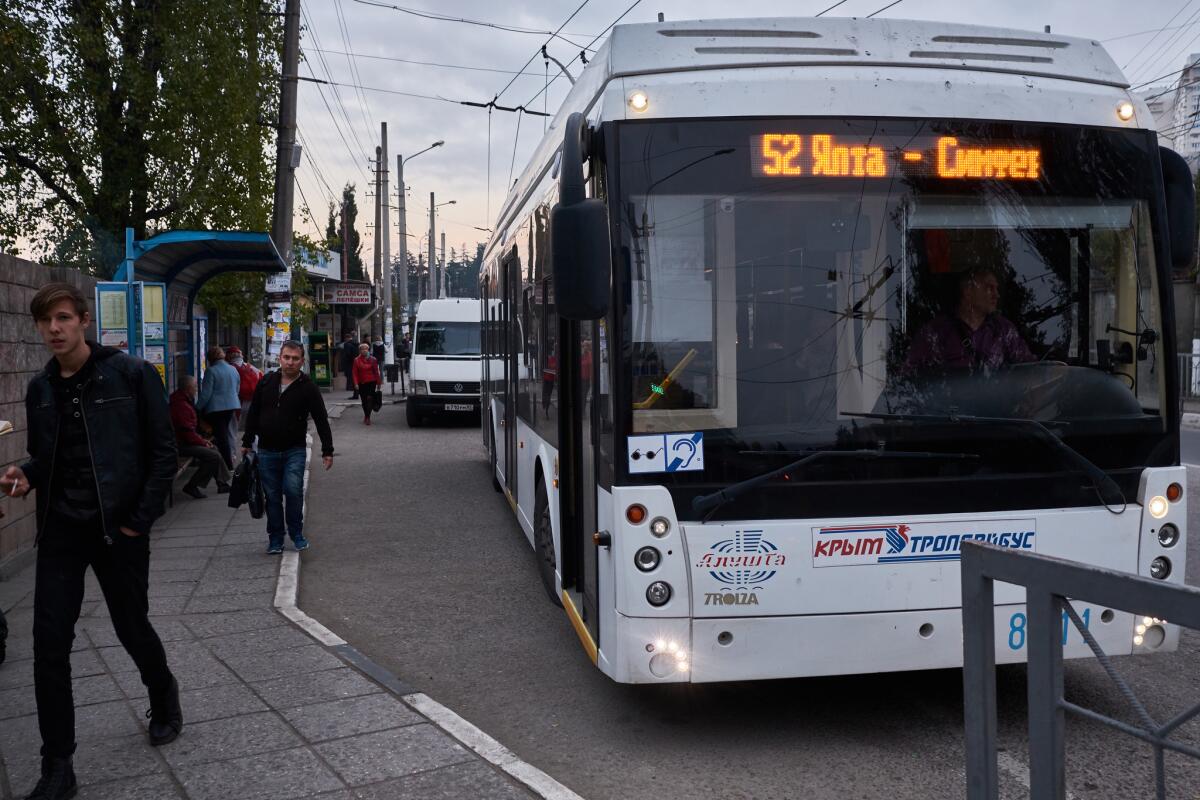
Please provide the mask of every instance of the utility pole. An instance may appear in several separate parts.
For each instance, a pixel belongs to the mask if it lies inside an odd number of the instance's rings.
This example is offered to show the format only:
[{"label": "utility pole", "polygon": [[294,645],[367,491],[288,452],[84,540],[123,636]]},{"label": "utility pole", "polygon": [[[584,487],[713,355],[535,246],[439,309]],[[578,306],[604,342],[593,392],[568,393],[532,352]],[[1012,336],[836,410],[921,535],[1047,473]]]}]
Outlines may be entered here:
[{"label": "utility pole", "polygon": [[272,238],[281,257],[290,268],[293,227],[292,219],[294,196],[294,156],[296,132],[297,81],[299,54],[300,0],[285,0],[285,34],[280,92],[279,124],[277,130],[277,151],[272,228]]},{"label": "utility pole", "polygon": [[430,231],[428,247],[428,261],[431,275],[431,279],[428,285],[427,292],[427,297],[431,299],[437,296],[437,262],[435,254],[436,235],[435,232],[435,192],[430,192]]},{"label": "utility pole", "polygon": [[425,270],[424,253],[418,251],[417,289],[418,298],[427,299],[427,290],[426,288],[427,280],[424,275]]},{"label": "utility pole", "polygon": [[[375,226],[373,240],[373,255],[374,261],[373,270],[370,279],[378,287],[381,268],[381,241],[380,232],[381,206],[383,201],[380,195],[380,183],[381,147],[377,146],[376,153],[374,175],[375,203]],[[378,316],[374,314],[371,318],[372,339],[378,330]]]},{"label": "utility pole", "polygon": [[441,255],[441,260],[440,282],[439,297],[443,298],[447,297],[447,269],[446,254],[445,231],[440,233]]},{"label": "utility pole", "polygon": [[397,154],[397,165],[398,215],[399,236],[398,255],[400,264],[399,287],[399,298],[402,311],[402,332],[408,328],[408,280],[406,214],[406,191],[403,172],[403,157]]},{"label": "utility pole", "polygon": [[388,175],[387,140],[387,122],[381,122],[380,194],[381,220],[377,235],[382,236],[382,289],[384,297],[383,324],[383,340],[385,348],[384,365],[393,365],[395,361],[393,343],[393,308],[392,275],[390,256],[390,236]]}]

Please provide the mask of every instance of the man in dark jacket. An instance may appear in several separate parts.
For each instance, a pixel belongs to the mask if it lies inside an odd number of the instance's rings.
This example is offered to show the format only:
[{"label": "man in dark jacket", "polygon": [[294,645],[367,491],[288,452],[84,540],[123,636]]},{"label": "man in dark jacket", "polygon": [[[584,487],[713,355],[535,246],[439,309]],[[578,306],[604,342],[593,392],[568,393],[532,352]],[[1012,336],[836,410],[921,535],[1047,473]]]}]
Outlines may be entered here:
[{"label": "man in dark jacket", "polygon": [[358,345],[354,340],[354,335],[346,331],[339,352],[339,370],[345,375],[346,383],[346,388],[352,391],[351,399],[358,399],[358,394],[353,378],[353,363],[358,355]]},{"label": "man in dark jacket", "polygon": [[33,626],[35,691],[42,744],[41,778],[28,800],[57,800],[75,795],[76,783],[71,761],[75,748],[70,653],[83,598],[85,569],[91,566],[102,589],[116,634],[137,666],[150,698],[149,739],[156,746],[173,741],[183,729],[178,686],[168,667],[163,646],[148,617],[149,533],[161,513],[178,465],[164,389],[156,369],[140,359],[84,339],[90,315],[84,295],[70,284],[52,283],[39,290],[29,306],[37,328],[53,357],[29,384],[26,397],[29,460],[19,467],[10,467],[0,479],[0,492],[23,497],[36,488],[38,542]]},{"label": "man in dark jacket", "polygon": [[310,544],[303,534],[303,479],[307,450],[306,441],[307,423],[310,415],[321,439],[323,467],[327,470],[332,467],[334,449],[327,414],[319,388],[301,370],[304,349],[297,341],[287,341],[281,345],[278,370],[270,373],[259,382],[248,410],[243,440],[243,455],[251,451],[257,437],[259,472],[266,499],[268,554],[281,554],[286,530],[298,552],[307,549]]}]

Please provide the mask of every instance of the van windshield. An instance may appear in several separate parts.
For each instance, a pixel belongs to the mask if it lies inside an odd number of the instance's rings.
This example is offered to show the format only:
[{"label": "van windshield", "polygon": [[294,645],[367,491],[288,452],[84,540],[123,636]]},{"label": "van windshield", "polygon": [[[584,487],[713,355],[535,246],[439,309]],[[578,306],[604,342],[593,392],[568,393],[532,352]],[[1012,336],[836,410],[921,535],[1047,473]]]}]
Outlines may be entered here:
[{"label": "van windshield", "polygon": [[476,356],[480,355],[480,327],[478,323],[466,322],[418,321],[415,353],[425,355]]}]

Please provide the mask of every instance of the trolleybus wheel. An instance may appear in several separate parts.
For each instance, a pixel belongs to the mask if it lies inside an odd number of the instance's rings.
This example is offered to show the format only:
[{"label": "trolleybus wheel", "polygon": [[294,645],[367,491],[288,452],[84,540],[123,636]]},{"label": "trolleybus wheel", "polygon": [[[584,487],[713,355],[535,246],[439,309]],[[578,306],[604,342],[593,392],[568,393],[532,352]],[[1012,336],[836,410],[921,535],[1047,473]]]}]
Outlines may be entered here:
[{"label": "trolleybus wheel", "polygon": [[405,404],[406,406],[406,420],[408,427],[413,428],[421,427],[423,423],[422,419],[412,403],[409,402]]},{"label": "trolleybus wheel", "polygon": [[555,571],[556,561],[553,540],[551,516],[544,483],[539,479],[537,484],[534,519],[535,523],[535,552],[537,559],[539,574],[548,597],[555,605],[562,606],[562,602],[556,592],[555,581]]}]

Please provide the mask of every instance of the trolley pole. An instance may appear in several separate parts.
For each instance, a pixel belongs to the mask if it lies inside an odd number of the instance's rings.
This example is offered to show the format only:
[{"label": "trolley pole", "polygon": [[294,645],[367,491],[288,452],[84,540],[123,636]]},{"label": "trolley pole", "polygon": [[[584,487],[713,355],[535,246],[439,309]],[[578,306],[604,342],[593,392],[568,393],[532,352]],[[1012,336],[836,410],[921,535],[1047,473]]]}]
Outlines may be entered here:
[{"label": "trolley pole", "polygon": [[382,238],[382,279],[384,299],[383,328],[383,340],[385,348],[384,364],[389,366],[395,363],[393,344],[393,310],[392,273],[390,257],[390,236],[388,175],[387,162],[387,122],[381,122],[381,158],[380,162],[381,188],[380,193],[381,223],[378,233]]}]

